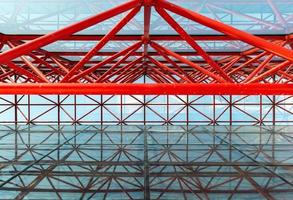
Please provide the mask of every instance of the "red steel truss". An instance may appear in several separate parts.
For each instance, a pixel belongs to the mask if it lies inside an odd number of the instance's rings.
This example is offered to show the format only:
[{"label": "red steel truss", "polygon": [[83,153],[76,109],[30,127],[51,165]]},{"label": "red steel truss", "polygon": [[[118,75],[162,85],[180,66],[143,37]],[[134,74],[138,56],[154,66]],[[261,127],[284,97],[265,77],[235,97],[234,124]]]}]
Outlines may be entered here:
[{"label": "red steel truss", "polygon": [[[0,53],[0,94],[158,94],[200,94],[228,95],[239,94],[254,95],[259,94],[268,95],[293,94],[292,80],[293,52],[293,35],[259,36],[250,34],[164,0],[130,0],[130,1],[69,26],[45,35],[0,35],[0,48],[11,48]],[[78,41],[97,41],[93,48],[86,52],[50,52],[43,49],[44,46],[63,40]],[[197,41],[235,41],[243,42],[249,45],[250,49],[240,52],[229,52],[224,50],[220,52],[207,52],[199,45]],[[222,35],[201,36],[191,35],[173,18],[175,14],[219,32]],[[127,13],[106,35],[75,35],[79,32],[92,26],[123,13]],[[175,31],[178,35],[150,35],[151,17],[153,12],[157,12]],[[121,35],[117,34],[125,26],[139,13],[142,8],[144,13],[144,29],[142,35]],[[101,51],[108,43],[117,41],[131,41],[130,45],[122,51],[110,52]],[[171,49],[163,45],[163,41],[173,42],[178,41],[186,42],[191,48],[193,52],[182,52]],[[137,81],[144,76],[149,78],[153,83],[138,84]],[[63,56],[75,56],[76,60],[70,60]],[[95,56],[103,56],[103,60],[95,60]]]}]

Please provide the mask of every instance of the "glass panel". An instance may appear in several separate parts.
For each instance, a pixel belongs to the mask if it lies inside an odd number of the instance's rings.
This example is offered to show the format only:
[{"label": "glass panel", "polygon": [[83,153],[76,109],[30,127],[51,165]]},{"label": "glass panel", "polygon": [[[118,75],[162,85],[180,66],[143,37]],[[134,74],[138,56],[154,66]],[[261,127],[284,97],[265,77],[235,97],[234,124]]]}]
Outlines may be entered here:
[{"label": "glass panel", "polygon": [[0,195],[5,199],[23,198],[28,199],[78,199],[82,198],[91,199],[144,199],[196,199],[200,198],[249,199],[291,199],[293,192],[293,176],[291,168],[293,163],[292,154],[292,136],[293,126],[265,126],[261,127],[251,126],[81,126],[49,126],[41,125],[5,126],[1,125],[0,130]]}]

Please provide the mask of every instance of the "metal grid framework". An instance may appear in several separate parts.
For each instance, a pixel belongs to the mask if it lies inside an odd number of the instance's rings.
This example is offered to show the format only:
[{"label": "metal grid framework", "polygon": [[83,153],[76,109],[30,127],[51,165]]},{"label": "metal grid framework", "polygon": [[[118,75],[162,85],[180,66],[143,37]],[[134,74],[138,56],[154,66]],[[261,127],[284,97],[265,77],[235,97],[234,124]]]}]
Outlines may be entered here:
[{"label": "metal grid framework", "polygon": [[[63,0],[64,6],[52,6],[56,0],[38,2],[44,8],[25,6],[39,1],[29,0],[22,4],[18,1],[4,0],[0,2],[0,47],[0,178],[0,197],[4,199],[94,199],[267,199],[290,199],[293,195],[292,127],[293,117],[293,34],[293,4],[292,0],[234,1],[220,1],[198,0],[196,5],[188,0],[125,0],[121,1]],[[89,16],[84,7],[93,13]]]},{"label": "metal grid framework", "polygon": [[[104,11],[127,1],[128,0],[107,0],[103,1],[87,0],[64,0],[60,1],[56,0],[42,0],[44,1],[33,0],[25,1],[20,4],[18,0],[2,0],[0,4],[2,11],[0,14],[0,27],[3,33],[12,34],[18,33],[25,34],[45,34],[56,30],[95,14]],[[245,31],[255,34],[287,34],[292,32],[292,0],[250,0],[244,1],[227,0],[223,1],[205,0],[198,0],[194,1],[186,0],[169,0],[171,2],[194,11],[211,18]],[[156,12],[152,12],[151,25],[150,34],[159,34],[171,32],[172,28],[165,23]],[[210,35],[216,33],[212,30],[198,24],[191,24],[183,18],[176,17],[177,21],[192,34],[197,33],[206,34]],[[143,17],[134,17],[119,34],[136,34],[143,29]],[[94,26],[81,32],[83,34],[106,33],[108,27],[104,26]],[[121,17],[114,17],[106,22],[108,26],[113,27]]]},{"label": "metal grid framework", "polygon": [[100,125],[107,124],[128,125],[135,124],[180,125],[293,125],[293,96],[264,96],[266,95],[250,96],[218,95],[5,95],[0,97],[0,123],[36,124],[93,124]]},{"label": "metal grid framework", "polygon": [[262,127],[230,126],[99,126],[1,126],[0,135],[0,153],[1,170],[0,189],[1,199],[39,199],[41,194],[43,199],[187,199],[246,199],[291,199],[293,191],[292,161],[292,127],[272,126]]},{"label": "metal grid framework", "polygon": [[[271,11],[261,11],[248,13],[232,10],[239,3],[231,2],[231,10],[219,2],[198,2],[197,9],[187,10],[189,3],[185,1],[144,0],[123,1],[121,5],[101,3],[96,10],[91,11],[96,14],[83,20],[76,14],[65,19],[61,11],[46,14],[36,13],[21,13],[22,7],[16,6],[11,18],[15,23],[22,22],[10,33],[1,35],[0,74],[0,94],[25,94],[16,96],[9,95],[1,97],[0,121],[4,123],[58,123],[81,124],[85,123],[126,124],[140,123],[147,124],[224,124],[229,125],[242,123],[258,125],[273,124],[290,124],[292,120],[292,96],[272,96],[284,94],[292,95],[292,44],[293,38],[291,33],[293,11],[283,8],[290,7],[292,2],[284,0],[277,2],[269,0],[262,4],[250,2],[251,6],[269,7]],[[0,25],[4,27],[8,26],[7,15],[3,14]],[[57,14],[57,30],[51,30],[56,24],[48,19]],[[45,35],[32,34],[40,29],[44,30]],[[257,96],[230,96],[232,95],[259,95]],[[16,34],[20,32],[31,33],[26,35]],[[199,12],[206,9],[209,14]],[[6,2],[1,2],[4,10]],[[53,93],[57,96],[45,96]],[[95,5],[87,4],[92,9]],[[137,94],[150,96],[133,96]],[[102,34],[88,34],[93,32]],[[275,33],[271,35],[263,33]],[[198,35],[193,33],[203,33]]]},{"label": "metal grid framework", "polygon": [[[1,73],[0,78],[2,83],[0,93],[5,94],[124,94],[243,94],[249,95],[256,94],[274,95],[283,94],[292,94],[292,63],[293,59],[292,42],[292,35],[267,35],[257,36],[221,22],[221,18],[216,20],[168,1],[162,0],[131,0],[92,16],[44,35],[1,35],[1,46],[5,49],[0,55]],[[277,18],[276,25],[254,17],[249,18],[255,23],[269,30],[274,30],[290,28],[291,22],[291,15],[284,18],[273,1],[267,1]],[[57,52],[51,52],[42,48],[48,45],[64,41],[73,41],[77,42],[86,41],[92,42],[87,51]],[[98,24],[107,26],[106,21],[117,17],[121,17],[104,35],[85,35],[75,34]],[[152,19],[154,12],[176,35],[155,35],[151,34]],[[133,26],[133,21],[138,15],[143,17],[142,35],[122,35],[118,33],[128,26]],[[196,24],[214,31],[219,35],[192,35],[191,27],[197,28]],[[146,76],[154,83],[135,84],[142,76]],[[215,4],[204,5],[211,10],[218,9]],[[183,26],[178,18],[188,21],[189,26]],[[212,46],[209,41],[214,42],[214,47],[212,51],[203,46]],[[236,47],[237,51],[229,51],[229,46]],[[241,48],[237,43],[246,44],[246,48]],[[105,51],[110,46],[113,51]],[[228,11],[222,8],[223,13]],[[223,41],[228,41],[224,43],[216,44]],[[246,15],[241,17],[250,17]]]}]

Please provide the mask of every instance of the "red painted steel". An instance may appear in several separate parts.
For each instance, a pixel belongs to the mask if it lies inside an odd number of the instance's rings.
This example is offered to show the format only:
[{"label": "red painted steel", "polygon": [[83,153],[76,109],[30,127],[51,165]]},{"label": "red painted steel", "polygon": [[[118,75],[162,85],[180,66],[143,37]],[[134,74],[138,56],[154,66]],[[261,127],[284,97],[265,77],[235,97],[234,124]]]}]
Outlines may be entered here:
[{"label": "red painted steel", "polygon": [[[26,94],[57,94],[67,93],[74,94],[113,94],[233,94],[292,94],[293,66],[292,35],[260,36],[255,36],[199,14],[193,11],[181,7],[164,0],[133,0],[51,33],[38,37],[38,35],[0,35],[1,47],[5,44],[12,48],[0,54],[0,76],[1,80],[0,93],[5,93],[22,92]],[[80,52],[47,52],[41,47],[61,40],[86,41],[95,41],[95,46],[88,51]],[[253,45],[248,50],[241,52],[229,52],[224,50],[217,52],[210,52],[202,47],[200,40],[213,41],[232,41],[228,44],[233,46],[234,39]],[[174,13],[222,33],[223,35],[202,36],[189,34],[168,12]],[[73,35],[73,34],[118,15],[122,13],[126,13],[122,19],[104,35]],[[152,35],[150,30],[153,7],[166,20],[170,27],[177,31],[178,35]],[[119,35],[119,31],[123,29],[138,13],[142,7],[144,8],[143,35]],[[106,44],[110,42],[124,41],[119,48],[124,50],[103,51]],[[182,41],[190,45],[194,51],[180,51],[177,46]],[[134,83],[141,77],[149,77],[155,84],[138,84]],[[269,0],[269,4],[278,17],[282,20],[280,14],[273,3]],[[65,56],[73,56],[75,60],[71,60]],[[277,26],[269,22],[268,25]],[[19,83],[19,89],[15,85]]]},{"label": "red painted steel", "polygon": [[139,48],[142,44],[142,42],[138,42],[133,45],[121,51],[106,59],[94,66],[93,66],[90,68],[73,77],[70,81],[75,81],[84,76],[92,72],[106,64],[114,60],[132,50],[135,49]]},{"label": "red painted steel", "polygon": [[281,94],[293,95],[293,87],[288,84],[235,84],[231,83],[217,84],[168,84],[131,84],[133,83],[126,84],[100,83],[90,84],[68,83],[56,84],[48,83],[33,84],[35,83],[19,84],[6,84],[0,83],[0,94],[84,94],[82,95],[91,94],[122,94],[126,95],[133,94],[138,94],[161,95],[165,94],[176,95],[184,94],[195,95],[213,95],[211,94],[220,95],[256,95],[260,94],[267,95],[283,95]]},{"label": "red painted steel", "polygon": [[30,52],[34,50],[49,44],[58,40],[60,40],[89,27],[93,25],[97,24],[110,18],[120,14],[130,9],[138,6],[141,4],[139,0],[130,0],[129,2],[125,3],[114,8],[98,14],[94,16],[80,22],[76,23],[54,32],[35,39],[29,42],[23,44],[13,49],[7,51],[1,54],[0,55],[0,63],[13,59],[19,56]]},{"label": "red painted steel", "polygon": [[176,30],[179,35],[196,51],[207,63],[211,66],[228,82],[233,82],[233,81],[223,70],[202,48],[195,42],[181,26],[164,10],[160,8],[156,8],[156,10],[168,23],[174,30]]},{"label": "red painted steel", "polygon": [[293,62],[293,52],[287,49],[273,44],[265,40],[248,33],[237,29],[231,26],[222,23],[204,16],[190,10],[181,7],[164,0],[157,0],[156,5],[160,8],[164,8],[179,15],[183,16],[191,20],[204,25],[220,32],[228,35],[244,42],[246,42],[254,46],[258,47],[274,54],[284,58]]},{"label": "red painted steel", "polygon": [[85,64],[88,61],[94,56],[96,52],[100,51],[110,40],[114,35],[118,32],[139,12],[140,8],[141,7],[136,7],[127,15],[103,37],[90,51],[86,53],[86,54],[67,74],[62,80],[61,82],[67,82],[77,70],[81,69]]},{"label": "red painted steel", "polygon": [[[0,32],[0,40],[8,41],[13,40],[34,40],[38,38],[42,37],[45,35],[37,34],[2,34]],[[239,40],[227,35],[190,35],[194,40],[199,41],[222,41]],[[103,35],[89,35],[77,34],[79,35],[74,35],[66,36],[66,38],[62,38],[62,40],[69,41],[95,41],[100,40],[105,36]],[[182,41],[185,39],[183,39],[178,35],[151,35],[150,34],[149,39],[153,41]],[[112,36],[111,41],[136,41],[140,40],[144,36],[142,35],[125,35],[119,34],[119,35]],[[280,34],[274,35],[256,34],[257,37],[267,40],[286,40],[290,38],[290,34],[289,36]]]},{"label": "red painted steel", "polygon": [[208,76],[213,78],[213,79],[223,83],[226,82],[225,80],[216,74],[215,74],[196,64],[181,56],[170,50],[169,50],[154,42],[152,42],[151,45],[155,50],[160,51],[165,54],[169,55],[192,67],[196,70],[197,70]]}]

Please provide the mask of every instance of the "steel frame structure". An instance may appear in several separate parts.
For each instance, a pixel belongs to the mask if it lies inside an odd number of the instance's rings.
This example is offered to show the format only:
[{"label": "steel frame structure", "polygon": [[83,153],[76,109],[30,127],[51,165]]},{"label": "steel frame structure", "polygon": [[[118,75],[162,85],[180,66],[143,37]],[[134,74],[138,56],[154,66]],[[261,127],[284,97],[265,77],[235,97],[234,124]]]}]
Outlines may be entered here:
[{"label": "steel frame structure", "polygon": [[[290,27],[293,15],[283,16],[273,0],[265,0],[275,16],[265,15],[258,18],[253,15],[237,12],[208,1],[199,5],[192,11],[180,6],[180,1],[152,0],[130,0],[100,13],[92,6],[93,16],[60,28],[50,33],[40,34],[0,34],[0,197],[6,199],[77,199],[216,199],[248,198],[253,199],[289,199],[293,196],[292,149],[293,99],[293,36]],[[176,33],[171,35],[152,34],[152,25]],[[17,21],[16,13],[23,8],[19,5],[8,19],[0,13],[0,27],[3,20]],[[98,24],[104,25],[100,33],[88,35],[83,32]],[[133,26],[142,32],[136,35],[121,33],[126,26]],[[252,20],[251,24],[233,21],[236,16]],[[198,12],[204,6],[214,17],[202,15]],[[275,32],[279,35],[262,34],[265,29]],[[236,29],[237,25],[248,27],[247,31]],[[202,31],[209,29],[212,34],[202,35]],[[28,15],[27,23],[37,21]],[[62,49],[62,45],[75,46],[66,50]],[[236,27],[224,23],[227,19],[231,21]],[[135,19],[141,15],[142,22]],[[37,17],[45,18],[51,15]],[[256,30],[249,33],[249,29]]]},{"label": "steel frame structure", "polygon": [[[292,97],[293,93],[292,80],[292,35],[254,35],[241,31],[217,21],[163,0],[147,1],[132,0],[123,4],[51,33],[44,35],[17,35],[1,34],[0,38],[3,51],[0,55],[0,95],[8,95],[1,98],[0,122],[5,123],[30,123],[37,124],[41,123],[78,124],[88,123],[109,124],[132,124],[136,123],[151,124],[210,124],[214,125],[251,124],[263,125],[270,124],[292,124]],[[174,13],[184,18],[218,31],[222,35],[191,35],[175,20]],[[76,33],[93,25],[114,17],[122,13],[124,17],[105,35],[81,35]],[[42,47],[59,41],[92,42],[93,46],[87,51],[49,51]],[[218,42],[232,42],[241,41],[249,44],[244,51],[229,51],[224,48],[220,51],[206,51],[201,42]],[[178,35],[150,35],[151,17],[155,14],[160,16],[170,28],[176,31]],[[143,7],[143,25],[144,29],[142,35],[124,35],[118,34],[140,11]],[[120,51],[105,51],[106,44],[124,42],[126,47]],[[188,46],[190,50],[175,49],[169,44],[178,42]],[[79,108],[85,108],[87,104],[91,109],[86,112],[81,112]],[[147,117],[151,112],[156,120],[152,120]],[[235,119],[234,115],[242,115],[242,120]],[[110,117],[108,121],[103,115],[107,113]],[[159,107],[163,107],[164,111],[156,112]],[[53,112],[57,118],[50,120]],[[206,103],[200,101],[207,97]],[[79,95],[85,95],[82,101]],[[181,109],[174,109],[176,104]],[[244,95],[234,97],[228,95]],[[286,94],[288,96],[273,96]],[[82,103],[90,99],[89,103]],[[33,101],[37,98],[40,102]],[[132,99],[129,103],[126,99]],[[157,99],[163,99],[159,103]],[[210,95],[205,97],[200,95]],[[152,106],[157,106],[155,110]],[[119,99],[114,101],[110,99]]]},{"label": "steel frame structure", "polygon": [[[48,34],[40,36],[28,35],[21,36],[15,35],[1,35],[1,47],[11,48],[0,54],[1,72],[0,78],[3,83],[0,87],[1,94],[107,94],[201,94],[263,94],[268,95],[293,94],[292,85],[292,63],[293,59],[292,42],[292,35],[282,36],[265,36],[261,37],[253,35],[164,0],[132,0],[76,23],[70,25]],[[62,57],[63,52],[52,53],[41,48],[60,40],[99,40],[88,52],[80,54],[71,54],[67,51],[67,55],[77,56],[77,60],[73,61]],[[231,52],[206,52],[197,40],[232,40],[244,42],[251,46],[248,50],[231,55]],[[122,13],[127,13],[107,34],[100,36],[80,36],[74,34],[80,31],[118,15]],[[223,35],[217,36],[199,36],[189,35],[174,18],[174,14],[217,31]],[[155,11],[177,32],[177,36],[150,36],[151,16]],[[144,32],[141,36],[120,36],[116,34],[140,12],[142,7],[144,11]],[[118,52],[107,52],[100,51],[110,42],[114,42],[118,40],[132,40],[128,47]],[[162,42],[167,40],[172,41],[181,41],[190,46],[193,51],[180,53],[166,47]],[[136,81],[145,75],[152,80],[153,84],[136,85]],[[102,61],[93,59],[98,55],[103,55]],[[198,58],[195,60],[191,59],[192,56]],[[208,88],[214,88],[211,92]],[[251,88],[256,88],[254,92]]]},{"label": "steel frame structure", "polygon": [[[4,9],[0,14],[0,26],[4,28],[9,27],[6,30],[7,33],[14,33],[19,30],[23,33],[46,33],[60,28],[72,23],[79,21],[84,18],[112,7],[127,0],[118,1],[118,0],[101,1],[97,2],[92,0],[87,1],[79,0],[72,1],[68,0],[61,1],[53,0],[45,0],[41,2],[30,4],[32,2],[24,2],[21,4],[16,0],[2,0],[0,6]],[[261,34],[269,32],[274,34],[281,33],[288,33],[292,32],[292,9],[290,9],[292,5],[292,1],[288,0],[280,0],[276,1],[272,0],[258,1],[249,0],[244,2],[232,0],[228,0],[224,2],[219,1],[201,0],[195,1],[181,0],[169,0],[172,2],[208,16],[221,22],[230,24],[243,30]],[[178,22],[188,30],[200,33],[206,33],[207,29],[206,27],[198,25],[195,26],[190,24],[183,18],[178,18]],[[169,26],[161,23],[158,15],[154,14],[152,26],[156,30],[151,33],[158,33],[161,31],[171,30]],[[127,29],[127,34],[131,33],[135,33],[141,29],[141,23],[142,19],[137,18],[131,22],[132,29]],[[107,31],[105,27],[93,27],[82,32],[88,34],[94,32]],[[116,19],[110,19],[107,23],[110,27],[115,25]],[[39,12],[31,12],[31,6]],[[81,12],[86,8],[87,12]],[[11,23],[15,25],[11,28]],[[208,33],[213,33],[210,29]],[[12,9],[15,12],[11,13]]]},{"label": "steel frame structure", "polygon": [[1,126],[0,136],[0,157],[1,169],[0,190],[1,198],[8,199],[33,199],[42,197],[44,199],[116,199],[209,199],[220,198],[227,199],[231,198],[278,199],[290,199],[293,192],[292,176],[288,175],[292,167],[292,126],[280,127],[211,126],[91,126]]},{"label": "steel frame structure", "polygon": [[37,125],[42,124],[61,124],[81,125],[85,124],[100,125],[108,125],[112,124],[121,125],[181,125],[287,125],[292,125],[293,121],[293,96],[253,95],[244,95],[240,96],[230,95],[4,95],[0,97],[0,124],[33,124]]}]

